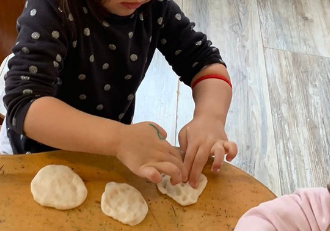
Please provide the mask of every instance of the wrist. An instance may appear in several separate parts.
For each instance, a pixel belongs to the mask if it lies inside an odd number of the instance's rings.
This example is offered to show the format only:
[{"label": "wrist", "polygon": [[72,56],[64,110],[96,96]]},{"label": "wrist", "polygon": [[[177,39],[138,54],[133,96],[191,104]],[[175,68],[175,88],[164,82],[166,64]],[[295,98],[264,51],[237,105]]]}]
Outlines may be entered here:
[{"label": "wrist", "polygon": [[116,132],[116,135],[113,146],[114,148],[114,155],[118,160],[122,161],[123,156],[122,158],[121,154],[123,154],[123,152],[122,150],[124,145],[123,144],[126,139],[127,141],[127,134],[131,133],[128,131],[127,130],[133,125],[122,124],[121,123]]},{"label": "wrist", "polygon": [[119,146],[121,142],[122,136],[122,131],[127,125],[123,124],[119,122],[107,119],[103,119],[107,121],[106,122],[100,130],[101,137],[99,137],[99,143],[97,153],[104,155],[108,155],[117,156],[118,154]]}]

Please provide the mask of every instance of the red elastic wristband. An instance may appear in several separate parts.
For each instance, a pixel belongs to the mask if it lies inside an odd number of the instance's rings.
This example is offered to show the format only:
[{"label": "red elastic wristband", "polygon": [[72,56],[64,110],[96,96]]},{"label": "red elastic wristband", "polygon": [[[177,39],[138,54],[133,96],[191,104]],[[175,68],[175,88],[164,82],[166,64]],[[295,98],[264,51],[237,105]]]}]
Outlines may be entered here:
[{"label": "red elastic wristband", "polygon": [[212,74],[204,76],[198,78],[192,85],[191,87],[192,89],[200,82],[206,79],[211,79],[211,78],[223,80],[224,81],[232,88],[232,84],[231,84],[230,80],[225,77],[215,74]]}]

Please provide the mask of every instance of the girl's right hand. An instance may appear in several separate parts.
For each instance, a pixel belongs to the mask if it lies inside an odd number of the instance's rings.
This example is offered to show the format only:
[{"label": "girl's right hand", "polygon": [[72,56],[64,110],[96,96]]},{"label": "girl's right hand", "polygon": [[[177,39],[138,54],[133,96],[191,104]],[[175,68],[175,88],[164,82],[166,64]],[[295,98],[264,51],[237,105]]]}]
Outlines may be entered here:
[{"label": "girl's right hand", "polygon": [[119,142],[116,149],[116,157],[135,174],[141,177],[149,179],[152,183],[159,183],[161,180],[161,173],[171,176],[171,183],[176,184],[188,180],[188,174],[181,158],[180,151],[171,145],[165,140],[167,136],[166,131],[157,124],[152,122],[142,122],[136,124],[126,125],[121,128],[119,134]]}]

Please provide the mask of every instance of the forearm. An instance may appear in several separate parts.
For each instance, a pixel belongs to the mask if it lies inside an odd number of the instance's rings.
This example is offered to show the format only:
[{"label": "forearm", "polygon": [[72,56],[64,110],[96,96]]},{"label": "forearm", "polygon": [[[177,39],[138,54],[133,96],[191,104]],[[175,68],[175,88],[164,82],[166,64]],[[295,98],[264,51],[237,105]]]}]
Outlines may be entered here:
[{"label": "forearm", "polygon": [[[200,82],[194,87],[193,92],[193,96],[195,103],[195,108],[194,117],[202,115],[209,115],[214,116],[220,119],[225,122],[231,101],[232,95],[232,91],[230,86],[224,81],[217,79],[207,79]],[[213,74],[217,74],[229,79],[230,80],[229,75],[224,65],[219,64],[215,64],[207,67],[203,69],[196,75],[192,81],[193,84],[198,78],[206,75]]]},{"label": "forearm", "polygon": [[34,102],[29,109],[24,122],[24,131],[27,136],[39,142],[56,148],[74,151],[79,151],[95,153],[107,155],[115,155],[115,149],[118,142],[116,135],[123,125],[118,122],[84,113],[76,109],[53,97],[42,97]]},{"label": "forearm", "polygon": [[174,184],[180,183],[187,178],[187,171],[184,166],[180,155],[177,149],[169,144],[166,140],[162,140],[157,136],[158,132],[162,137],[166,137],[166,132],[157,124],[150,122],[143,122],[131,125],[126,125],[107,119],[95,116],[79,111],[55,98],[49,97],[42,97],[32,103],[25,118],[23,129],[27,136],[44,144],[66,150],[87,152],[115,156],[134,173],[139,176],[148,179],[154,183],[159,183],[161,180],[161,172],[171,176]]}]

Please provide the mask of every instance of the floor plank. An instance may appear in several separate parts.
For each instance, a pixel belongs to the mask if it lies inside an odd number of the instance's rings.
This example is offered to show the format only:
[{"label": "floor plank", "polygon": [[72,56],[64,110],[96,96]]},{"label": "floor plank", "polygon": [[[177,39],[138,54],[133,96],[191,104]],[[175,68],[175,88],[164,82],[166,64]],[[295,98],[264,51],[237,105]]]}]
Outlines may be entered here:
[{"label": "floor plank", "polygon": [[276,146],[278,157],[281,182],[283,193],[289,193],[300,187],[326,186],[330,181],[330,106],[330,59],[307,55],[298,54],[285,51],[266,49],[266,58],[270,97],[272,107]]},{"label": "floor plank", "polygon": [[258,0],[263,40],[265,47],[291,51],[294,52],[317,55],[326,57],[330,57],[330,0],[324,0]]},{"label": "floor plank", "polygon": [[[219,1],[217,0],[205,0],[204,4],[199,4],[199,0],[184,0],[183,4],[183,8],[186,14],[194,21],[196,21],[196,28],[208,34],[212,41],[220,50],[230,72],[233,84],[233,101],[228,116],[227,124],[226,128],[229,138],[237,142],[239,149],[238,157],[233,162],[233,164],[254,176],[272,190],[278,196],[281,192],[274,139],[274,134],[269,99],[268,87],[260,28],[257,5],[255,0],[248,1],[230,0]],[[181,84],[179,90],[178,119],[178,127],[177,131],[192,118],[192,110],[194,105],[191,99],[191,90]]]}]

